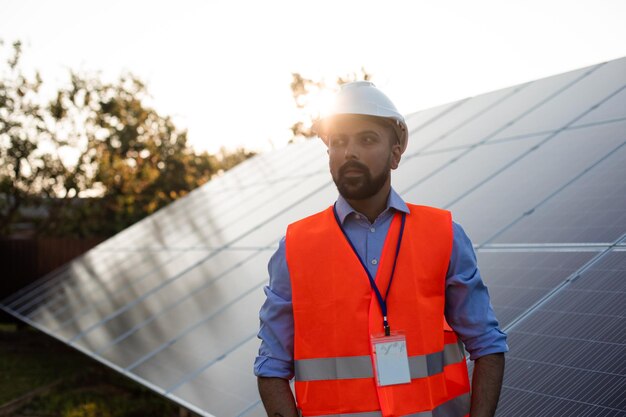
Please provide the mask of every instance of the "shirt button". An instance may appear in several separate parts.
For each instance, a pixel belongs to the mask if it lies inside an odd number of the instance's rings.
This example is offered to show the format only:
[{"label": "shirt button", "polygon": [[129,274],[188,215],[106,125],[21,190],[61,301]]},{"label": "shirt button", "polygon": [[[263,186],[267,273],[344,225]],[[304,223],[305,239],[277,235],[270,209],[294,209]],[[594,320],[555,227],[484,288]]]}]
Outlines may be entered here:
[{"label": "shirt button", "polygon": [[377,259],[372,259],[371,263],[374,265],[376,265],[378,263]]},{"label": "shirt button", "polygon": [[371,227],[370,230],[370,232],[373,232],[371,233],[375,232],[375,228],[373,227]]}]

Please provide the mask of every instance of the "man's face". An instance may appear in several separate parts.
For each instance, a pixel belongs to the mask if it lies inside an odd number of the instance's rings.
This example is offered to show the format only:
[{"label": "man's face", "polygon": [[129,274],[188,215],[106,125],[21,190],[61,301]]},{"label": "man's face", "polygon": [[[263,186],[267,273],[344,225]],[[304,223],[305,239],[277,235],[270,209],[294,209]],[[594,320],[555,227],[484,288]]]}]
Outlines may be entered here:
[{"label": "man's face", "polygon": [[355,116],[343,116],[334,121],[332,127],[328,133],[328,148],[330,172],[340,194],[348,200],[363,200],[373,196],[390,183],[390,170],[398,167],[401,151],[394,134],[392,128],[363,117]]}]

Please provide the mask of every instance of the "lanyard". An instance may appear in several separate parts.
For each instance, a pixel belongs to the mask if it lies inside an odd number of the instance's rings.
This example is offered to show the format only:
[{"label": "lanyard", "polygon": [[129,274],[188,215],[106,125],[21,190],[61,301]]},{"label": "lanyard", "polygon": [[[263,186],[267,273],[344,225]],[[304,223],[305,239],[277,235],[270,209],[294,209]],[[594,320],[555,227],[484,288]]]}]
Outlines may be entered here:
[{"label": "lanyard", "polygon": [[387,310],[387,306],[386,302],[394,275],[395,270],[400,248],[404,230],[406,217],[406,213],[402,213],[401,222],[401,226],[398,238],[394,260],[391,274],[384,298],[382,296],[378,288],[365,263],[358,253],[352,242],[343,228],[338,216],[337,211],[335,206],[333,206],[333,212],[338,225],[361,264],[368,277],[371,287],[375,293],[383,315],[383,326],[386,336],[390,336],[390,327],[388,323]]}]

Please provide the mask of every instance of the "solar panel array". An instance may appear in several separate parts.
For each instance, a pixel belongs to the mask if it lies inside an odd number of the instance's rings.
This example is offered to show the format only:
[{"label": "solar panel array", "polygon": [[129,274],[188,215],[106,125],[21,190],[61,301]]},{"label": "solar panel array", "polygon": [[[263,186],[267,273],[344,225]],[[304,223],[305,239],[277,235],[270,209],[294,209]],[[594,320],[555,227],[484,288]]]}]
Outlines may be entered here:
[{"label": "solar panel array", "polygon": [[[392,175],[394,187],[407,201],[449,208],[475,242],[480,266],[502,326],[508,331],[511,348],[498,416],[626,416],[626,222],[626,58],[512,87],[406,116],[411,140],[399,169]],[[329,206],[337,195],[328,173],[325,149],[320,141],[310,141],[250,159],[180,200],[113,237],[81,257],[3,301],[2,309],[204,416],[263,416],[251,367],[257,350],[258,310],[264,299],[262,288],[268,280],[266,265],[288,223]]]}]

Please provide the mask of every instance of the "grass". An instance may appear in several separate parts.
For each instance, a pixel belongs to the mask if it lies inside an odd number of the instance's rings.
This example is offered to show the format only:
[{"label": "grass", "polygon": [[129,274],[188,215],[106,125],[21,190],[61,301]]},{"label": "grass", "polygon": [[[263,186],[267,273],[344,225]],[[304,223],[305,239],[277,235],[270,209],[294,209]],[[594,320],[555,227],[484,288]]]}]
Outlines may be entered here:
[{"label": "grass", "polygon": [[37,388],[51,383],[57,380],[71,376],[81,370],[84,366],[88,365],[88,361],[51,338],[41,334],[33,329],[27,328],[19,331],[15,329],[7,331],[5,325],[0,334],[0,404],[4,404],[23,395]]},{"label": "grass", "polygon": [[21,416],[54,417],[136,417],[142,416],[169,417],[178,415],[179,406],[52,338],[33,329],[29,328],[18,330],[14,325],[0,324],[0,407],[41,387],[57,383],[45,392],[25,402],[17,412]]},{"label": "grass", "polygon": [[0,332],[12,332],[16,331],[17,327],[17,325],[13,323],[1,323],[0,321]]},{"label": "grass", "polygon": [[166,400],[139,386],[131,381],[117,377],[106,369],[92,368],[76,377],[65,381],[49,393],[36,399],[22,409],[20,414],[27,415],[48,416],[59,415],[65,417],[132,417],[155,416],[170,416],[177,415],[178,407]]}]

